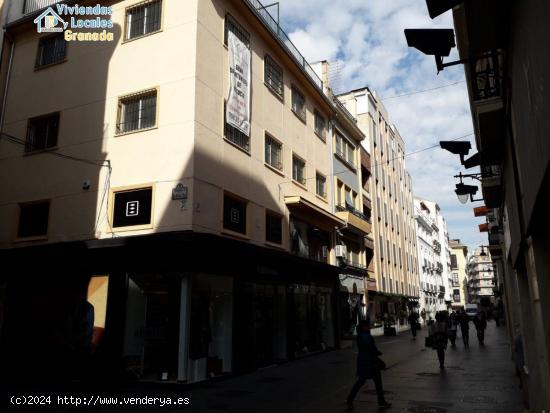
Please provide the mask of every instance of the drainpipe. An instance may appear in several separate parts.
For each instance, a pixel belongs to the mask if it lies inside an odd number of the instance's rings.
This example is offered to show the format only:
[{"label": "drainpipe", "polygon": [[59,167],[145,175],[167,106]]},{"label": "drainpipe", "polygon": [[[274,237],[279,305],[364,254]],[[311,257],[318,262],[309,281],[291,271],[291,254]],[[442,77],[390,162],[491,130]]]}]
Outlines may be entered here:
[{"label": "drainpipe", "polygon": [[[2,105],[2,110],[0,116],[0,133],[2,133],[4,129],[4,124],[7,96],[12,67],[14,50],[15,45],[13,37],[4,29],[4,35],[6,39],[8,39],[11,45],[7,74],[6,77],[6,82],[5,87],[3,92]],[[3,49],[2,52],[3,55]],[[1,135],[0,138],[1,140]]]}]

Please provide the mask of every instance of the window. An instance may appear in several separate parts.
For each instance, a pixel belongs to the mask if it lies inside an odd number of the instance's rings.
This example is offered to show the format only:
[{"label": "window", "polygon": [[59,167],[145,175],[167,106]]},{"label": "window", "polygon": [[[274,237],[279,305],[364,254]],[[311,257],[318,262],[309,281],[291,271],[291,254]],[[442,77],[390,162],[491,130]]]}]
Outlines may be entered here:
[{"label": "window", "polygon": [[277,244],[282,244],[282,217],[279,215],[269,211],[266,211],[266,241]]},{"label": "window", "polygon": [[150,225],[152,221],[152,201],[153,187],[141,188],[128,190],[114,191],[113,228]]},{"label": "window", "polygon": [[317,172],[316,177],[316,194],[323,198],[326,198],[327,194],[326,193],[326,177],[323,175]]},{"label": "window", "polygon": [[292,90],[292,101],[291,105],[294,113],[305,122],[306,119],[305,96],[297,89],[293,85]]},{"label": "window", "polygon": [[246,234],[246,222],[247,202],[227,194],[224,195],[223,218],[223,228],[229,230],[243,234]]},{"label": "window", "polygon": [[66,54],[66,46],[67,44],[62,33],[51,36],[42,37],[39,41],[39,43],[35,67],[38,68],[50,65],[64,61]]},{"label": "window", "polygon": [[315,133],[324,140],[326,139],[326,121],[324,117],[317,111],[315,111],[314,114],[314,123]]},{"label": "window", "polygon": [[50,201],[43,201],[41,202],[36,202],[20,204],[20,211],[17,237],[21,238],[47,236],[49,216]]},{"label": "window", "polygon": [[247,152],[249,152],[250,148],[250,138],[244,133],[238,129],[226,122],[226,103],[224,103],[224,133],[225,139]]},{"label": "window", "polygon": [[341,133],[335,132],[336,146],[336,155],[348,164],[354,167],[355,163],[355,146],[340,134]]},{"label": "window", "polygon": [[269,165],[276,169],[281,170],[283,169],[282,156],[282,144],[277,141],[269,135],[267,133],[265,136],[265,162]]},{"label": "window", "polygon": [[283,71],[281,67],[277,65],[273,59],[269,55],[265,55],[264,62],[264,81],[266,85],[278,96],[282,99],[284,91],[283,84]]},{"label": "window", "polygon": [[225,22],[224,44],[227,45],[227,39],[229,30],[231,32],[248,47],[250,47],[250,36],[248,32],[230,15],[226,15]]},{"label": "window", "polygon": [[457,261],[457,256],[455,254],[451,254],[451,268],[456,269],[454,268],[458,268]]},{"label": "window", "polygon": [[305,176],[305,161],[304,161],[300,158],[294,155],[293,156],[293,174],[292,176],[294,181],[296,181],[303,185],[305,185],[306,181]]},{"label": "window", "polygon": [[343,194],[344,188],[343,190],[344,186],[343,183],[339,180],[337,180],[337,205],[341,206],[345,206]]},{"label": "window", "polygon": [[379,238],[380,254],[381,261],[382,260],[384,260],[384,244],[382,236],[380,234]]},{"label": "window", "polygon": [[30,152],[55,147],[57,143],[59,127],[59,113],[52,114],[30,119],[28,125],[27,136],[25,148],[25,152]]},{"label": "window", "polygon": [[162,0],[150,0],[138,4],[127,9],[126,12],[126,40],[132,39],[159,31],[161,27],[161,22]]},{"label": "window", "polygon": [[123,97],[119,99],[117,123],[116,133],[120,134],[154,127],[156,125],[157,105],[157,91],[154,89]]}]

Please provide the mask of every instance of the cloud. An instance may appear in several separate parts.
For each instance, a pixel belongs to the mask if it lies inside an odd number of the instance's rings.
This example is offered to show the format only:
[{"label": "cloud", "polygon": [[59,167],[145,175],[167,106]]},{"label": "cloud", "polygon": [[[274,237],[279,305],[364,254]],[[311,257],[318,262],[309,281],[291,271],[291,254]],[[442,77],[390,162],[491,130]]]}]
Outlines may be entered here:
[{"label": "cloud", "polygon": [[[430,20],[423,0],[280,0],[282,23],[291,39],[309,62],[327,60],[338,63],[338,83],[332,86],[339,92],[367,86],[379,94],[390,114],[390,119],[396,126],[405,141],[408,154],[435,144],[441,140],[448,140],[470,133],[473,129],[465,83],[433,91],[392,99],[383,98],[419,90],[427,89],[463,80],[464,72],[461,66],[449,67],[437,76],[434,59],[408,47],[403,32],[404,28],[453,28],[451,13],[446,13],[434,20]],[[460,205],[454,193],[455,175],[462,171],[457,157],[436,148],[407,157],[407,167],[412,176],[415,194],[437,202],[446,217],[451,237],[460,239],[471,247],[486,242],[486,237],[478,232],[477,224],[484,221],[473,218],[472,204]],[[455,50],[449,59],[457,58]]]}]

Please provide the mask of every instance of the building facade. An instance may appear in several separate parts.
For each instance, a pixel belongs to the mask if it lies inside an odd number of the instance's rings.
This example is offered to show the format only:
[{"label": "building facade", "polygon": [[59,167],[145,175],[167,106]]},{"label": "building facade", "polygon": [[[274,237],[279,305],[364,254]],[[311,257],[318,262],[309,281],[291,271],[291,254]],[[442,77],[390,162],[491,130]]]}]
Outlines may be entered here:
[{"label": "building facade", "polygon": [[372,298],[369,302],[369,311],[377,321],[382,321],[387,314],[397,318],[403,323],[408,310],[417,306],[420,289],[419,282],[418,265],[411,175],[407,172],[404,158],[405,152],[405,143],[395,126],[390,123],[388,112],[376,95],[366,88],[339,95],[339,99],[357,119],[359,126],[367,137],[364,142],[365,149],[370,154],[372,174],[372,212],[373,236],[375,247],[373,270],[378,292],[371,294]]},{"label": "building facade", "polygon": [[450,294],[449,269],[450,254],[449,250],[447,226],[437,203],[416,197],[414,198],[418,256],[421,292],[420,296],[420,306],[424,311],[426,318],[435,319],[436,312],[449,309],[452,301]]},{"label": "building facade", "polygon": [[[65,42],[61,34],[37,33],[36,24],[44,13],[44,2],[26,2],[26,10],[17,9],[9,19],[2,60],[7,82],[0,147],[4,172],[0,182],[0,241],[2,260],[11,270],[2,274],[2,371],[17,377],[30,369],[47,375],[69,377],[87,370],[104,378],[191,382],[247,371],[338,346],[341,319],[338,293],[343,289],[341,274],[352,271],[363,291],[367,264],[364,239],[371,226],[358,211],[363,211],[360,142],[364,136],[352,117],[346,117],[323,88],[324,84],[257,0],[138,0],[112,1],[113,42]],[[76,343],[91,312],[95,313],[91,343]],[[78,345],[91,350],[94,364],[78,363]],[[337,166],[346,169],[344,193],[334,179]],[[248,116],[231,105],[245,102],[249,94]],[[343,153],[341,136],[349,143]],[[81,6],[96,5],[82,0]]]},{"label": "building facade", "polygon": [[497,276],[502,288],[499,292],[505,304],[509,332],[515,358],[522,381],[526,404],[532,411],[550,411],[550,406],[550,327],[550,285],[548,275],[550,264],[550,247],[547,231],[550,226],[548,212],[550,204],[547,194],[550,187],[550,149],[548,113],[550,107],[549,46],[550,35],[546,27],[546,18],[550,13],[550,2],[512,0],[504,4],[496,0],[484,2],[465,2],[453,10],[456,40],[460,57],[483,56],[464,64],[477,148],[480,154],[481,190],[485,204],[488,209],[489,249],[497,270]]},{"label": "building facade", "polygon": [[451,306],[453,310],[463,309],[467,301],[468,296],[467,283],[467,264],[468,248],[457,239],[451,239],[449,242],[449,246],[451,250],[450,262],[451,262],[450,268],[451,278],[452,298],[452,302]]},{"label": "building facade", "polygon": [[491,255],[483,246],[475,249],[469,257],[467,269],[468,277],[468,302],[478,304],[482,307],[489,307],[496,304],[494,298],[494,291],[497,286],[495,281],[495,277]]}]

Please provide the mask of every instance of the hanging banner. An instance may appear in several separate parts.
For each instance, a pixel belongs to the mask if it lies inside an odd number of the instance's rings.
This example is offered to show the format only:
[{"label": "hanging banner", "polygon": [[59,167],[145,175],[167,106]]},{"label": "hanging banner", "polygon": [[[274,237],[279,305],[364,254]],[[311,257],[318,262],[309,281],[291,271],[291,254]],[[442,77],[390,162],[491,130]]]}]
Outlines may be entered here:
[{"label": "hanging banner", "polygon": [[251,55],[249,47],[245,44],[232,32],[228,30],[228,46],[230,78],[230,87],[229,94],[226,106],[226,122],[250,137],[250,101]]}]

